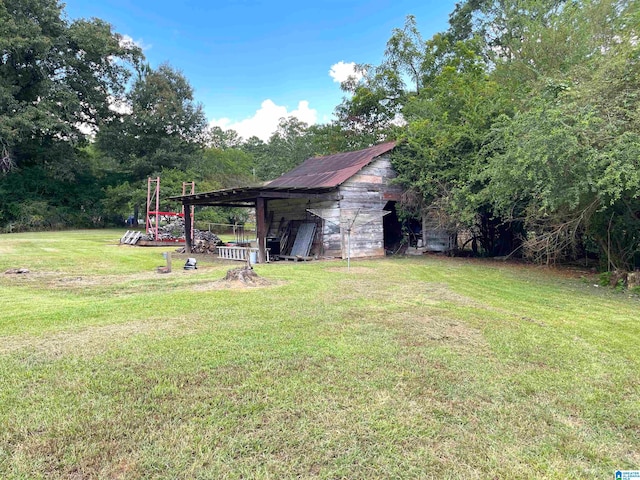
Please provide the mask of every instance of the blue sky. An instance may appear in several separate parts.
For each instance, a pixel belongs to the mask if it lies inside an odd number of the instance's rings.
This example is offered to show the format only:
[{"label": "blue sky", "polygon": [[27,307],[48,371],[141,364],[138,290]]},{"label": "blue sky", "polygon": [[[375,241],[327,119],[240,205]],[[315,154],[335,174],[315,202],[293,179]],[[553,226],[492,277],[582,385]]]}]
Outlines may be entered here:
[{"label": "blue sky", "polygon": [[[224,128],[235,128],[244,137],[255,134],[265,139],[275,128],[279,117],[294,114],[308,123],[323,123],[331,119],[335,107],[343,97],[339,84],[328,72],[339,62],[379,64],[392,30],[403,26],[406,15],[414,14],[423,37],[428,38],[447,27],[448,16],[455,6],[455,0],[318,0],[314,2],[249,0],[206,1],[196,0],[66,0],[66,13],[70,18],[97,17],[110,22],[117,32],[128,36],[143,47],[147,59],[154,67],[165,61],[183,72],[194,88],[196,100],[202,104],[209,121]],[[337,77],[349,67],[337,68]]]}]

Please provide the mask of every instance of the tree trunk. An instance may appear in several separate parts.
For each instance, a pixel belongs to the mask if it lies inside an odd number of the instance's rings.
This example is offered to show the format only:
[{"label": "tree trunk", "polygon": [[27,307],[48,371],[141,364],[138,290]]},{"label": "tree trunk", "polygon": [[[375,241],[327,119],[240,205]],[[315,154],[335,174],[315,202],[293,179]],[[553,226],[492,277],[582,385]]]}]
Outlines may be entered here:
[{"label": "tree trunk", "polygon": [[138,219],[139,217],[139,204],[135,204],[134,206],[134,210],[133,215],[134,216],[133,220],[132,225],[138,227],[139,225]]}]

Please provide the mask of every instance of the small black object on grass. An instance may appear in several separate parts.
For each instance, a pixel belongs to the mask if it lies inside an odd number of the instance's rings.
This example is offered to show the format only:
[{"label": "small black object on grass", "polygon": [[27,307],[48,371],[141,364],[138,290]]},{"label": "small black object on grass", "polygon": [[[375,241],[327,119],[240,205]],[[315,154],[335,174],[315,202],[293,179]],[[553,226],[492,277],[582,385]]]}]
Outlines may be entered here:
[{"label": "small black object on grass", "polygon": [[27,268],[18,268],[16,269],[10,269],[6,271],[5,270],[5,274],[26,274],[30,273],[30,270]]}]

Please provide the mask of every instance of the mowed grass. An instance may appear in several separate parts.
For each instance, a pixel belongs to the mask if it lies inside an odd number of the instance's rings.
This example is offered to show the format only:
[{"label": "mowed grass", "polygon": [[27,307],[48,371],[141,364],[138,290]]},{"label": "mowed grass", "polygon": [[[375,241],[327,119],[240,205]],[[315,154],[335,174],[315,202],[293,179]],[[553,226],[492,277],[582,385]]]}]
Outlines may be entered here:
[{"label": "mowed grass", "polygon": [[163,261],[160,249],[118,246],[119,230],[0,235],[0,271],[27,266],[30,275],[0,275],[0,478],[178,478],[452,478],[611,478],[616,469],[640,469],[640,300],[593,286],[594,281],[539,268],[435,257],[353,261],[350,273],[344,262],[284,263],[257,266],[255,271],[271,285],[244,289],[218,282],[233,265],[201,258],[198,271],[182,271],[183,260],[174,256],[174,272],[166,276],[154,272]]}]

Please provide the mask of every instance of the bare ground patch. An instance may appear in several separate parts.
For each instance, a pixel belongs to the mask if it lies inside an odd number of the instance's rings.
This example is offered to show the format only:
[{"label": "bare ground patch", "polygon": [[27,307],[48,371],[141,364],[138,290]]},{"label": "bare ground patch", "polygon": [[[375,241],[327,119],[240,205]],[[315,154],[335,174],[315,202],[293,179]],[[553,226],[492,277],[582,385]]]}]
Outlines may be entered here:
[{"label": "bare ground patch", "polygon": [[176,335],[183,335],[197,330],[197,323],[190,319],[181,318],[158,321],[137,321],[110,325],[92,326],[72,331],[58,332],[39,337],[29,336],[8,336],[0,337],[0,354],[10,354],[27,351],[50,358],[59,358],[69,355],[74,355],[89,358],[108,350],[117,344],[127,340],[134,336],[176,332]]},{"label": "bare ground patch", "polygon": [[19,275],[5,275],[1,277],[2,283],[13,285],[21,285],[28,286],[36,284],[51,289],[68,289],[77,286],[107,286],[115,284],[120,284],[124,281],[135,280],[141,280],[157,278],[158,274],[154,272],[144,272],[131,274],[111,275],[96,275],[94,274],[84,275],[76,273],[72,274],[63,272],[41,271],[32,271],[27,274]]},{"label": "bare ground patch", "polygon": [[449,345],[460,351],[481,350],[489,351],[488,344],[481,331],[461,321],[435,316],[418,316],[408,318],[402,316],[392,320],[397,324],[402,325],[403,330],[401,337],[402,343],[408,346],[420,347],[430,345]]},{"label": "bare ground patch", "polygon": [[231,281],[223,279],[199,284],[192,286],[190,289],[194,291],[200,291],[223,290],[227,289],[240,290],[245,290],[269,287],[286,284],[284,281],[274,281],[260,278],[251,283],[247,283],[240,281]]},{"label": "bare ground patch", "polygon": [[[198,291],[212,290],[226,288],[240,288],[244,286],[233,282],[222,283],[222,280],[211,280],[212,271],[194,270],[185,270],[179,269],[165,276],[154,271],[148,271],[137,273],[114,275],[82,275],[57,272],[33,272],[21,275],[5,275],[0,277],[0,285],[20,286],[41,288],[49,290],[83,293],[90,290],[110,289],[111,294],[115,295],[119,294],[138,293],[140,289],[152,284],[154,289],[171,288],[183,288]],[[260,279],[248,288],[272,286],[278,284],[265,279]]]},{"label": "bare ground patch", "polygon": [[373,273],[377,270],[373,269],[375,268],[358,266],[356,267],[349,267],[351,268],[343,267],[331,267],[326,269],[326,271],[342,273],[363,274]]}]

